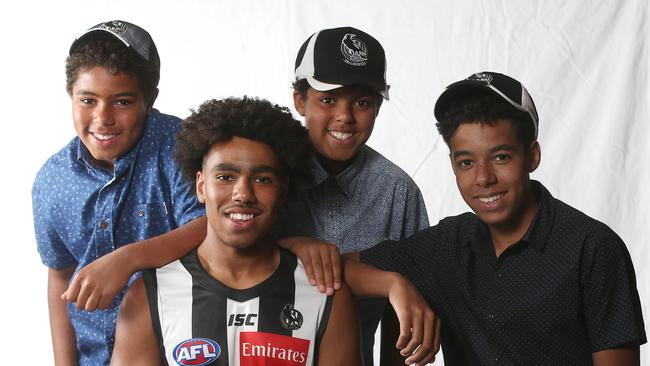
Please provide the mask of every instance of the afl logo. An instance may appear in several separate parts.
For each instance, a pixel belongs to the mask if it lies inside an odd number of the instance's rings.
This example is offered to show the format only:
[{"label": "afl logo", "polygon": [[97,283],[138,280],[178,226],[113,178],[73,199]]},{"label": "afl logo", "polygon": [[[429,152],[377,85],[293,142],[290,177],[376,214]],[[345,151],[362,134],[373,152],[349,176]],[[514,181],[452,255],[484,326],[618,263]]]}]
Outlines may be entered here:
[{"label": "afl logo", "polygon": [[181,342],[174,348],[172,356],[178,365],[185,366],[187,365],[198,366],[206,365],[212,362],[218,358],[221,352],[220,346],[213,340],[206,338],[193,338]]},{"label": "afl logo", "polygon": [[366,65],[367,61],[368,53],[366,44],[358,38],[356,34],[347,33],[343,38],[341,42],[341,52],[345,58],[343,61],[348,64],[355,66],[362,66]]},{"label": "afl logo", "polygon": [[119,21],[110,21],[102,24],[98,27],[98,28],[107,30],[111,32],[119,34],[125,32],[127,29],[127,25]]},{"label": "afl logo", "polygon": [[286,304],[282,310],[281,315],[281,323],[283,327],[289,330],[296,330],[300,329],[303,323],[303,316],[298,310],[294,308],[292,304]]},{"label": "afl logo", "polygon": [[487,73],[476,73],[467,78],[467,80],[480,81],[489,84],[493,79],[492,75],[491,75]]}]

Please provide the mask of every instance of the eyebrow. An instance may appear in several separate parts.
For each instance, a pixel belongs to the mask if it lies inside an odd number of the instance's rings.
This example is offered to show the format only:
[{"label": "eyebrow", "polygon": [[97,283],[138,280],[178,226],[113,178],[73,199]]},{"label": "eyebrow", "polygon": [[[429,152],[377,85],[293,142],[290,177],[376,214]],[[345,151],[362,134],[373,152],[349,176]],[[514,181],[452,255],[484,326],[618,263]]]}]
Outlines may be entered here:
[{"label": "eyebrow", "polygon": [[[515,151],[516,149],[517,148],[513,145],[509,144],[504,144],[493,147],[489,151],[489,153],[492,154],[498,151],[506,150],[507,151]],[[473,154],[471,151],[467,150],[460,150],[458,151],[452,152],[452,156],[453,158],[465,156],[472,156]]]},{"label": "eyebrow", "polygon": [[[133,92],[123,92],[112,95],[110,96],[114,98],[117,97],[137,97],[137,93]],[[95,96],[99,95],[91,91],[82,89],[76,92],[75,91],[75,95],[85,95]]]},{"label": "eyebrow", "polygon": [[[212,171],[224,171],[237,172],[237,173],[241,172],[241,167],[237,165],[229,163],[219,163],[212,168]],[[252,167],[251,172],[252,174],[267,173],[272,173],[279,176],[279,172],[271,166],[265,165],[259,165]]]}]

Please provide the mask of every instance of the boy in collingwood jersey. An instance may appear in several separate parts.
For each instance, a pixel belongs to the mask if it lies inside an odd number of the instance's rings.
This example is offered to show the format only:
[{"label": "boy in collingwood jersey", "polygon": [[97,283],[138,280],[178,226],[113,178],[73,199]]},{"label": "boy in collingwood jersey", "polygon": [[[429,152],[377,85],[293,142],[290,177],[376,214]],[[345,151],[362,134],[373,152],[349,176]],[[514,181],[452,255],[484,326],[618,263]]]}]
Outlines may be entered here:
[{"label": "boy in collingwood jersey", "polygon": [[205,204],[207,215],[207,235],[199,247],[180,259],[158,269],[148,271],[129,288],[120,309],[112,365],[183,365],[188,364],[305,366],[309,365],[356,366],[361,364],[357,319],[352,295],[346,285],[330,297],[309,284],[301,263],[293,254],[277,245],[273,231],[279,209],[286,195],[290,177],[299,176],[311,152],[306,131],[287,109],[262,100],[245,98],[207,101],[185,121],[177,140],[176,158],[187,180],[194,180],[199,201]]}]

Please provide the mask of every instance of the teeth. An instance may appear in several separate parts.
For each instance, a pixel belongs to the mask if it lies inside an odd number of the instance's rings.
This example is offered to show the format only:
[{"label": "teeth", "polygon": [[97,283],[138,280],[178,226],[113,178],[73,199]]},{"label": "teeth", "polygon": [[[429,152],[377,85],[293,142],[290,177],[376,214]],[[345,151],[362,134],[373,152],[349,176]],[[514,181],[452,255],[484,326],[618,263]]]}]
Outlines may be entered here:
[{"label": "teeth", "polygon": [[354,134],[350,132],[333,131],[331,130],[327,132],[337,140],[344,140],[352,136]]},{"label": "teeth", "polygon": [[253,219],[254,215],[252,214],[246,214],[232,213],[229,215],[230,219],[240,221],[248,221],[252,219]]},{"label": "teeth", "polygon": [[503,196],[501,195],[496,195],[492,196],[485,198],[480,197],[478,198],[481,202],[486,203],[490,203],[494,202],[498,200]]},{"label": "teeth", "polygon": [[102,141],[110,140],[111,139],[118,135],[116,134],[105,134],[93,133],[94,136],[98,139]]}]

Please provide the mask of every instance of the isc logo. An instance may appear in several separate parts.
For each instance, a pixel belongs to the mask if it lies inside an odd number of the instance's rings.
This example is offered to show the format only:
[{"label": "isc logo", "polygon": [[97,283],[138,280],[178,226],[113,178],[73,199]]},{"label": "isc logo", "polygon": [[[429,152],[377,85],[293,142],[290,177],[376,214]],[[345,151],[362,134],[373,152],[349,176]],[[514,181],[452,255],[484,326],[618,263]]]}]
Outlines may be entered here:
[{"label": "isc logo", "polygon": [[240,326],[244,325],[249,326],[254,326],[255,324],[255,320],[254,320],[257,316],[257,314],[230,314],[228,322],[228,326]]},{"label": "isc logo", "polygon": [[220,346],[213,340],[206,338],[191,338],[180,343],[173,349],[173,357],[177,364],[183,366],[189,365],[196,366],[206,365],[217,359],[221,352]]}]

